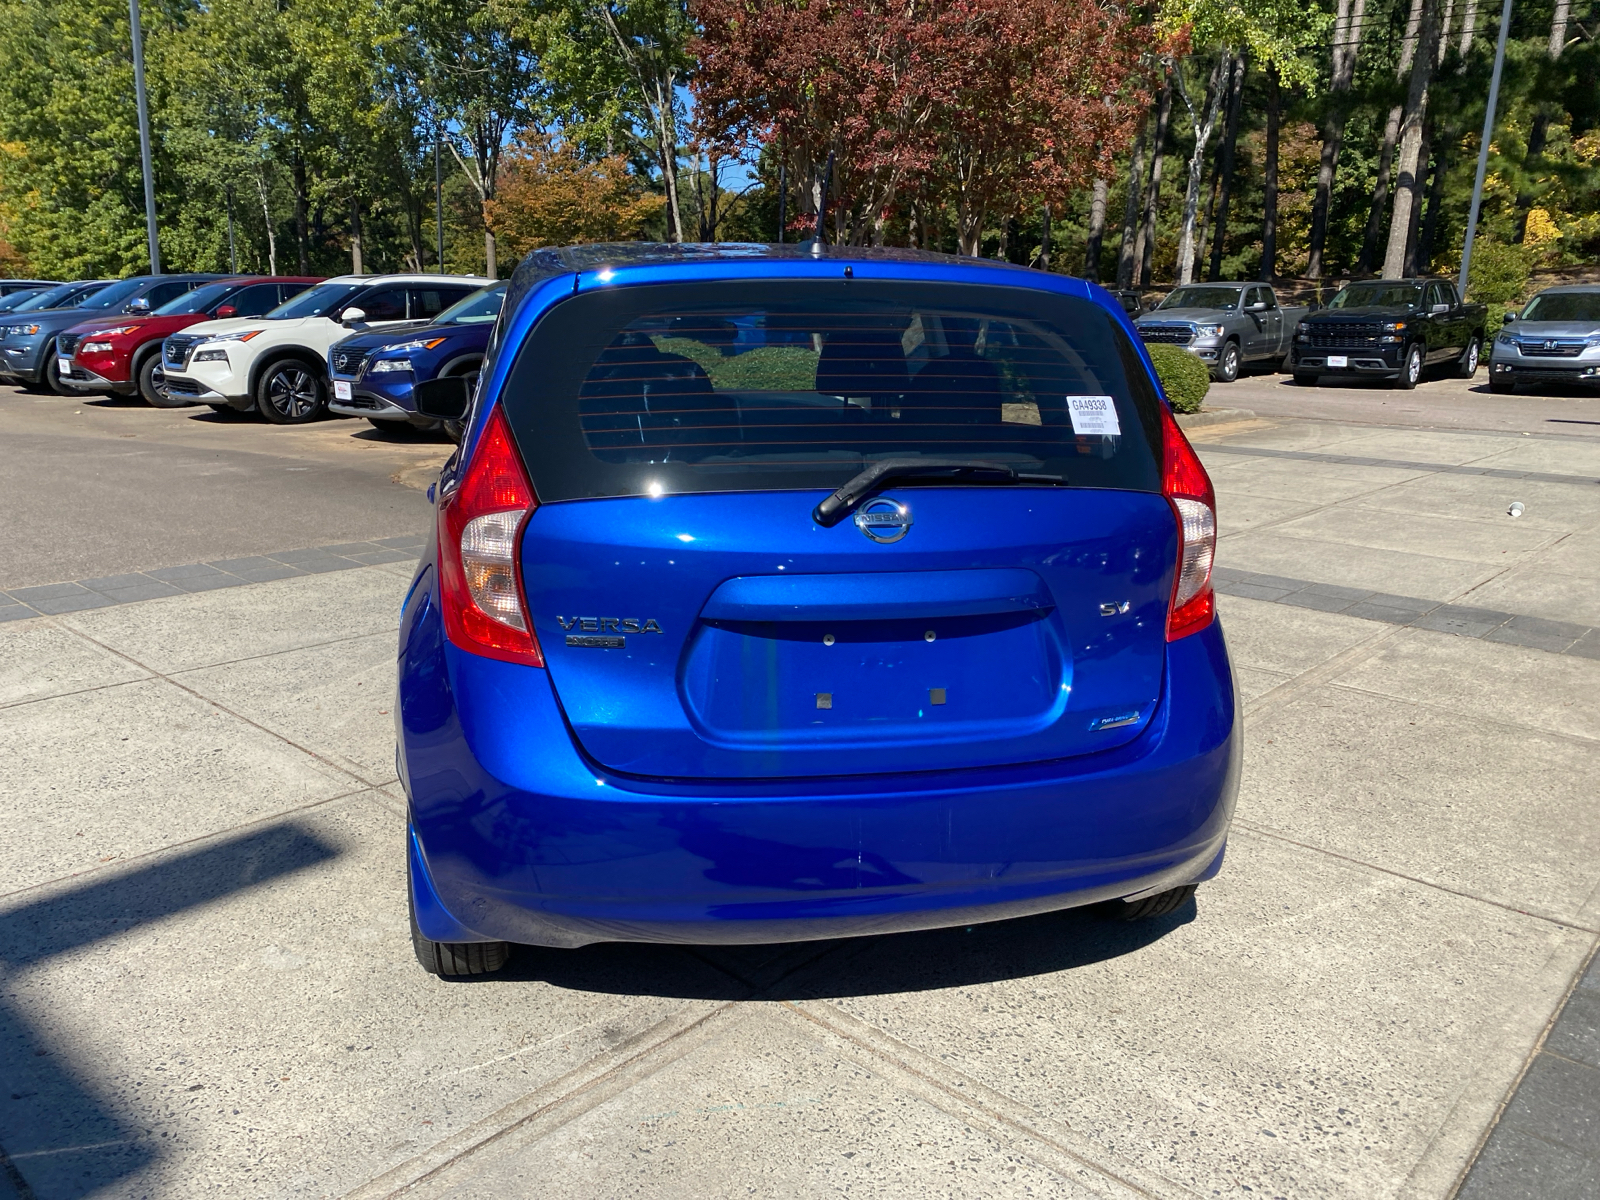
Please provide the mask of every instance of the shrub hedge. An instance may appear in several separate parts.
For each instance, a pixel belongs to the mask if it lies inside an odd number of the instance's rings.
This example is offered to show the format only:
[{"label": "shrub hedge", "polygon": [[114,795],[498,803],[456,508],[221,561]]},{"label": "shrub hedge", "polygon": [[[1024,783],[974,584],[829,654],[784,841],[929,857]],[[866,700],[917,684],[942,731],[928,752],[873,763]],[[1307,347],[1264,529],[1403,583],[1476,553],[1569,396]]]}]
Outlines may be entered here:
[{"label": "shrub hedge", "polygon": [[1147,348],[1158,377],[1175,413],[1199,413],[1210,385],[1211,379],[1208,368],[1188,352],[1173,346],[1151,343]]}]

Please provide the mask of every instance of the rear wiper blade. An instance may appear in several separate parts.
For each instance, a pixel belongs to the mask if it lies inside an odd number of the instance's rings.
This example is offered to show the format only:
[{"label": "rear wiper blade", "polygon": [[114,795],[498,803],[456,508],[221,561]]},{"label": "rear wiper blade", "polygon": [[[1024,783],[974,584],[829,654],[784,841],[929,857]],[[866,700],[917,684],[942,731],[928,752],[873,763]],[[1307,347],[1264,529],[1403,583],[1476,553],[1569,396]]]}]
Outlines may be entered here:
[{"label": "rear wiper blade", "polygon": [[1064,476],[1024,473],[1004,464],[978,459],[919,459],[883,459],[862,471],[817,505],[812,518],[822,527],[831,527],[839,523],[878,487],[891,480],[938,478],[954,483],[975,482],[1065,483]]}]

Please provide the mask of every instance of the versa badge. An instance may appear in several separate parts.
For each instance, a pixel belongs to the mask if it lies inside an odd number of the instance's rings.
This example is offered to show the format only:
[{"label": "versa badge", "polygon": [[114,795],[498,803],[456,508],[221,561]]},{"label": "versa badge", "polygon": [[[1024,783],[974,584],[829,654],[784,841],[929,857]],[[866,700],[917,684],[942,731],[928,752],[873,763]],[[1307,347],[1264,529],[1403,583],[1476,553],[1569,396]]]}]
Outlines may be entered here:
[{"label": "versa badge", "polygon": [[[568,631],[565,641],[567,646],[585,648],[626,648],[625,634],[649,633],[660,634],[664,632],[655,619],[582,617],[568,618],[557,614],[557,620],[563,630]],[[569,632],[577,628],[580,632]]]}]

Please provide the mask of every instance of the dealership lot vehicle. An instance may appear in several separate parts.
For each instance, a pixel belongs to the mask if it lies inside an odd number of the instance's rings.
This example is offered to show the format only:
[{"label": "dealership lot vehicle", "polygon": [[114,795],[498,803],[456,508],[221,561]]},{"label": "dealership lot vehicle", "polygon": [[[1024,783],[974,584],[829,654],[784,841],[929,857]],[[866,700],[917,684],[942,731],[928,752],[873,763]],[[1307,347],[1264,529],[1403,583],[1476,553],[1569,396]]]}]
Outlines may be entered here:
[{"label": "dealership lot vehicle", "polygon": [[382,331],[357,334],[335,344],[329,352],[328,361],[333,393],[328,409],[341,415],[365,417],[380,429],[401,426],[434,429],[442,423],[417,412],[413,390],[416,383],[443,377],[463,377],[471,390],[475,385],[494,323],[500,311],[507,285],[501,284],[470,294],[425,325],[387,328]]},{"label": "dealership lot vehicle", "polygon": [[1216,380],[1232,383],[1247,364],[1265,363],[1277,366],[1289,352],[1297,326],[1310,310],[1302,306],[1280,306],[1272,286],[1252,283],[1211,283],[1180,286],[1166,296],[1157,308],[1135,320],[1135,326],[1144,342],[1179,346],[1207,365]]},{"label": "dealership lot vehicle", "polygon": [[148,315],[121,316],[110,322],[100,319],[75,326],[58,335],[58,355],[70,364],[62,369],[59,382],[71,391],[138,396],[158,407],[175,406],[162,389],[161,342],[167,335],[208,320],[261,316],[320,280],[306,277],[242,277],[211,282],[177,297]]},{"label": "dealership lot vehicle", "polygon": [[59,336],[80,323],[113,315],[146,315],[202,284],[219,278],[215,274],[138,276],[110,283],[70,299],[71,307],[35,308],[23,304],[11,316],[24,318],[4,324],[4,337],[0,341],[0,375],[12,382],[41,384],[62,395],[72,394],[72,389],[62,382],[62,376],[71,372],[71,361],[59,348]]},{"label": "dealership lot vehicle", "polygon": [[17,279],[0,279],[0,299],[7,298],[19,292],[35,292],[58,286],[64,281],[56,280]]},{"label": "dealership lot vehicle", "polygon": [[314,420],[327,411],[327,353],[333,344],[354,331],[432,319],[456,302],[494,281],[478,277],[403,274],[375,276],[343,276],[330,279],[259,317],[209,321],[166,338],[163,350],[164,386],[171,399],[205,403],[217,409],[254,410],[275,424],[296,424]]},{"label": "dealership lot vehicle", "polygon": [[1470,379],[1476,372],[1483,343],[1487,311],[1485,305],[1464,303],[1451,280],[1434,278],[1362,281],[1345,286],[1330,302],[1327,308],[1304,319],[1295,334],[1293,354],[1288,365],[1296,383],[1313,387],[1323,375],[1393,380],[1403,390],[1414,388],[1430,367],[1447,367]]},{"label": "dealership lot vehicle", "polygon": [[0,313],[11,312],[24,303],[41,295],[50,288],[41,286],[39,287],[25,287],[12,290],[0,298]]},{"label": "dealership lot vehicle", "polygon": [[1600,388],[1600,287],[1590,285],[1549,288],[1535,295],[1520,313],[1506,312],[1505,323],[1492,348],[1489,372],[1490,390],[1506,395],[1515,391],[1518,384],[1551,384]]},{"label": "dealership lot vehicle", "polygon": [[[422,965],[444,975],[497,970],[514,942],[568,947],[603,940],[765,942],[946,926],[1109,901],[1126,917],[1169,913],[1219,869],[1239,770],[1234,685],[1208,579],[1216,527],[1209,480],[1163,402],[1124,315],[1097,290],[1065,277],[912,253],[699,251],[643,246],[534,253],[515,274],[457,464],[441,480],[436,531],[401,616],[400,767],[410,800],[413,937]],[[442,379],[418,389],[422,411],[444,417],[447,384]]]}]

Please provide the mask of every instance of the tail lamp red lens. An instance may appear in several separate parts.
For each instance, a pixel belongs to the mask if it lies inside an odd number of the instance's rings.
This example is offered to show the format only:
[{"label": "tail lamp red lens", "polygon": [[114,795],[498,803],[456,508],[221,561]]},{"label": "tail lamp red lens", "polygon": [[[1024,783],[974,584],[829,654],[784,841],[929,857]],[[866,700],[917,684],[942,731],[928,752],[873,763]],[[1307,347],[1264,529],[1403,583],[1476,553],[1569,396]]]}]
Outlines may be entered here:
[{"label": "tail lamp red lens", "polygon": [[1167,641],[1174,641],[1208,627],[1215,618],[1215,601],[1211,578],[1217,532],[1214,489],[1204,467],[1168,409],[1162,407],[1163,491],[1172,506],[1180,535],[1177,568],[1167,625]]},{"label": "tail lamp red lens", "polygon": [[524,524],[537,507],[537,498],[499,406],[494,407],[457,487],[438,502],[438,543],[441,603],[447,635],[457,647],[476,654],[525,665],[544,666],[543,656],[528,613],[520,577],[518,544]]}]

